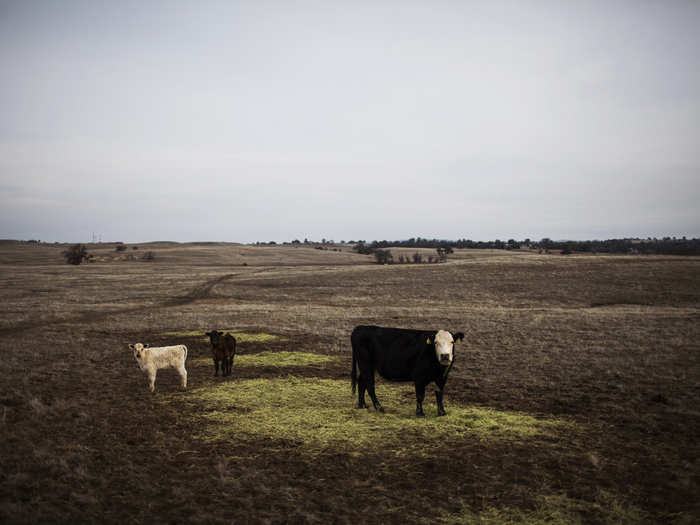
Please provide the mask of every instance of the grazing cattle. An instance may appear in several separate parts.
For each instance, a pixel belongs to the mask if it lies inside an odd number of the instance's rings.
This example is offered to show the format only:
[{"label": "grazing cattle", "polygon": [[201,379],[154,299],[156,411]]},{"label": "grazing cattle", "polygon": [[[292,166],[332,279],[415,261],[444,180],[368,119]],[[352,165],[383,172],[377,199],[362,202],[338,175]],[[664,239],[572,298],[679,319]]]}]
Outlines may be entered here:
[{"label": "grazing cattle", "polygon": [[[454,343],[465,339],[462,332],[454,334],[445,330],[430,331],[380,327],[376,326],[357,326],[351,334],[352,356],[352,369],[351,378],[353,395],[358,384],[358,408],[367,408],[364,395],[366,390],[370,394],[375,410],[384,411],[375,394],[375,370],[386,380],[401,382],[414,381],[417,401],[416,416],[424,416],[422,405],[427,384],[434,381],[439,390],[435,391],[439,417],[446,414],[443,404],[443,393],[448,374],[454,362]],[[359,367],[359,378],[356,372]]]},{"label": "grazing cattle", "polygon": [[137,344],[129,344],[129,348],[133,350],[134,356],[141,370],[148,374],[150,391],[154,393],[155,387],[155,382],[157,370],[170,367],[175,368],[178,372],[181,378],[181,385],[184,390],[187,386],[187,372],[185,366],[185,362],[187,355],[187,346],[181,345],[162,347],[151,347],[147,344],[135,343]]},{"label": "grazing cattle", "polygon": [[210,342],[212,346],[212,352],[215,369],[215,376],[218,376],[219,364],[221,361],[222,376],[226,376],[231,375],[232,366],[236,351],[236,340],[232,335],[214,330],[205,334],[210,338]]}]

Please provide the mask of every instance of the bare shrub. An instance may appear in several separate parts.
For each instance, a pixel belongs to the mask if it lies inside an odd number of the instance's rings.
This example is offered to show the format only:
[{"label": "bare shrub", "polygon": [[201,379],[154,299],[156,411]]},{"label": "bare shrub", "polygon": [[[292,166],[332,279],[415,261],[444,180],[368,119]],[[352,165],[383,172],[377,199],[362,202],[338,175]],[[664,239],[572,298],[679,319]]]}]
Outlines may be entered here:
[{"label": "bare shrub", "polygon": [[374,253],[376,260],[378,264],[393,264],[393,256],[390,250],[377,249]]},{"label": "bare shrub", "polygon": [[67,264],[80,265],[83,261],[88,259],[88,254],[85,245],[81,244],[75,244],[68,249],[63,252],[64,258],[65,256]]},{"label": "bare shrub", "polygon": [[142,260],[147,261],[151,261],[155,259],[155,255],[154,252],[150,251],[146,251],[141,258]]}]

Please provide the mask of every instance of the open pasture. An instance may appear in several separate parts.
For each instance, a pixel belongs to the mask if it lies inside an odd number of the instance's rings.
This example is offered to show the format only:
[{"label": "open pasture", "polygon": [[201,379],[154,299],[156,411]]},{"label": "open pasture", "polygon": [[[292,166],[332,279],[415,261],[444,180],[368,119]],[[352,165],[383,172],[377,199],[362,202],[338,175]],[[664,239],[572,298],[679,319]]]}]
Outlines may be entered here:
[{"label": "open pasture", "polygon": [[[59,253],[66,247],[4,243],[0,243],[0,521],[15,523],[45,522],[358,523],[696,523],[700,515],[700,259],[678,257],[540,255],[526,252],[458,251],[443,264],[378,266],[369,256],[299,247],[257,247],[209,243],[140,245],[130,252],[154,251],[154,261],[119,259],[113,245],[88,247],[101,261],[81,266],[67,266]],[[377,382],[377,394],[388,413],[357,410],[350,389],[350,331],[358,324],[464,331],[446,389],[446,417],[438,419],[431,386],[426,393],[426,419],[416,419],[413,385]],[[188,391],[180,392],[175,371],[160,370],[153,396],[127,345],[135,342],[188,345]],[[231,378],[215,377],[204,332],[215,328],[232,331],[239,341]]]}]

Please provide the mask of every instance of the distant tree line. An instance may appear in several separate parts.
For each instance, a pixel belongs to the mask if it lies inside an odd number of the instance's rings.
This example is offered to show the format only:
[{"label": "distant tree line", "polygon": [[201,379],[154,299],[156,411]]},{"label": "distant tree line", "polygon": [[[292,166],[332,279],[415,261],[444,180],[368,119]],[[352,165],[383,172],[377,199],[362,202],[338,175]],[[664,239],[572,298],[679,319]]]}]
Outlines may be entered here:
[{"label": "distant tree line", "polygon": [[700,255],[700,239],[694,239],[665,237],[661,239],[653,238],[642,239],[634,238],[582,241],[555,241],[545,238],[538,242],[534,243],[532,247],[544,250],[558,250],[562,253],[571,253],[575,252],[592,253],[637,254],[680,255]]},{"label": "distant tree line", "polygon": [[448,254],[453,253],[453,249],[448,246],[444,247],[439,245],[436,249],[436,255],[428,255],[425,259],[423,254],[416,252],[410,256],[400,255],[396,260],[389,249],[375,247],[375,242],[368,246],[363,242],[359,242],[353,248],[357,253],[364,254],[374,254],[377,264],[416,264],[445,262]]},{"label": "distant tree line", "polygon": [[[444,250],[444,254],[438,254],[438,262],[455,249],[499,249],[506,250],[533,249],[546,253],[553,251],[563,254],[577,253],[643,254],[676,255],[700,255],[700,239],[682,237],[644,238],[630,238],[599,240],[573,241],[565,240],[555,241],[549,238],[543,238],[538,241],[527,238],[523,240],[507,239],[509,240],[476,241],[469,239],[448,240],[413,237],[406,240],[385,240],[368,242],[364,240],[339,241],[338,243],[332,240],[311,241],[307,239],[281,243],[280,244],[296,246],[312,246],[320,249],[337,244],[350,245],[357,253],[369,255],[375,254],[379,250],[386,250],[390,248],[423,248]],[[271,246],[278,245],[275,241],[254,243],[260,246]],[[387,256],[379,254],[382,263],[399,262],[393,261]]]},{"label": "distant tree line", "polygon": [[360,254],[372,254],[381,249],[386,249],[390,247],[444,249],[448,255],[454,249],[492,249],[515,250],[526,248],[545,251],[556,250],[563,254],[576,252],[589,253],[690,255],[700,255],[700,239],[677,238],[673,237],[655,238],[633,238],[578,241],[554,241],[548,238],[544,238],[539,241],[533,241],[528,238],[522,241],[511,239],[504,241],[497,239],[493,241],[474,241],[469,239],[449,240],[428,239],[417,237],[406,240],[398,241],[374,241],[370,243],[360,241],[352,248]]}]

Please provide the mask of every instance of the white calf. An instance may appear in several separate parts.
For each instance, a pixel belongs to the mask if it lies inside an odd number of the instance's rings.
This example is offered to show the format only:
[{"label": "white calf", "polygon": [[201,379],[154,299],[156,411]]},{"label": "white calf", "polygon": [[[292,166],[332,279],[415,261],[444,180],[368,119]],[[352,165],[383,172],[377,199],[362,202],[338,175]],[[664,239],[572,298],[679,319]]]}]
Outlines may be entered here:
[{"label": "white calf", "polygon": [[148,374],[150,391],[154,393],[156,374],[158,369],[172,367],[177,370],[181,378],[182,389],[186,389],[187,383],[187,372],[185,368],[185,362],[187,355],[187,347],[183,345],[150,348],[148,344],[135,343],[128,346],[133,350],[135,358],[141,370]]}]

